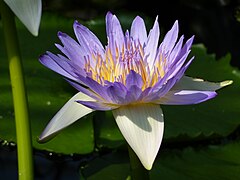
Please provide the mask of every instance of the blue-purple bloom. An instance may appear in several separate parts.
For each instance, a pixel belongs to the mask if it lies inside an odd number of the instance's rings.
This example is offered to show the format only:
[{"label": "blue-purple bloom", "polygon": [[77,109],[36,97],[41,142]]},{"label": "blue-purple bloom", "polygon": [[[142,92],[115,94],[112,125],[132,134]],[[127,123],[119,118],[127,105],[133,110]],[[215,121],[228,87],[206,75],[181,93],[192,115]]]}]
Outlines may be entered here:
[{"label": "blue-purple bloom", "polygon": [[159,45],[160,30],[157,17],[154,23],[153,27],[148,34],[143,20],[139,15],[133,20],[130,31],[127,30],[124,34],[119,21],[116,16],[109,12],[106,14],[106,29],[108,44],[104,47],[97,37],[87,28],[75,21],[73,26],[77,41],[68,36],[68,35],[59,31],[58,36],[64,46],[57,44],[55,45],[64,55],[48,52],[40,57],[40,62],[44,65],[63,76],[74,87],[79,91],[76,95],[72,97],[54,117],[48,125],[40,137],[40,141],[44,139],[64,128],[87,114],[96,110],[106,111],[112,110],[114,117],[119,128],[128,143],[137,155],[146,169],[151,169],[161,144],[164,126],[163,115],[160,104],[177,105],[196,104],[210,99],[216,96],[216,90],[231,83],[231,81],[226,81],[218,83],[206,82],[200,79],[195,79],[185,76],[184,73],[191,63],[194,57],[188,58],[193,41],[193,36],[184,43],[184,35],[178,39],[178,21],[176,21],[170,31],[168,31],[163,40]]}]

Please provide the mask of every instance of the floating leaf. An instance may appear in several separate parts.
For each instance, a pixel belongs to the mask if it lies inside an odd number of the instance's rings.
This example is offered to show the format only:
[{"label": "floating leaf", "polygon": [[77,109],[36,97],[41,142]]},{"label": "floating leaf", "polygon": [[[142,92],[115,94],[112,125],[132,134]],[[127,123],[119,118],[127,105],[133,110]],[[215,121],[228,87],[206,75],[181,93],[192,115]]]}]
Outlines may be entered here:
[{"label": "floating leaf", "polygon": [[235,142],[224,145],[210,145],[206,147],[196,149],[191,147],[186,148],[182,150],[172,149],[166,149],[159,153],[159,157],[152,169],[151,174],[151,179],[160,179],[177,180],[175,179],[184,180],[218,180],[222,179],[227,180],[232,180],[239,179],[240,169],[240,158],[239,154],[240,150],[240,142]]},{"label": "floating leaf", "polygon": [[130,166],[128,156],[126,156],[126,152],[124,150],[123,152],[119,151],[115,151],[115,152],[101,156],[89,162],[87,166],[83,167],[80,171],[80,173],[84,179],[92,180],[99,179],[106,179],[123,180],[128,178],[130,174]]},{"label": "floating leaf", "polygon": [[[72,24],[74,20],[68,20],[63,18],[59,18],[46,15],[42,19],[42,25],[40,29],[42,32],[37,38],[33,38],[26,30],[21,23],[17,22],[19,33],[20,45],[22,54],[24,70],[29,102],[29,115],[32,131],[32,140],[34,148],[68,154],[75,153],[83,154],[92,152],[94,149],[94,138],[92,118],[92,114],[83,118],[77,122],[60,132],[56,137],[47,143],[41,144],[37,142],[38,137],[54,115],[77,91],[69,85],[66,81],[56,74],[43,67],[38,60],[39,55],[45,52],[47,47],[54,49],[52,42],[57,42],[57,32],[60,28],[63,31],[69,31],[70,35],[72,32]],[[15,142],[16,139],[15,134],[14,113],[13,108],[10,81],[8,70],[8,63],[4,47],[3,41],[0,41],[0,53],[0,61],[2,62],[0,68],[1,73],[0,96],[0,139],[2,139]],[[0,26],[0,33],[2,33],[2,29]]]},{"label": "floating leaf", "polygon": [[179,136],[186,136],[193,138],[222,137],[226,136],[230,134],[239,126],[240,122],[239,115],[240,98],[239,89],[240,85],[239,72],[236,68],[231,67],[230,62],[231,57],[228,55],[219,60],[216,60],[214,55],[207,54],[206,49],[203,45],[195,45],[192,50],[192,53],[196,58],[191,65],[187,71],[186,74],[192,77],[200,78],[206,80],[216,82],[226,80],[233,80],[233,84],[222,89],[217,91],[218,95],[213,99],[207,102],[202,103],[197,105],[185,106],[164,106],[163,109],[165,117],[165,139],[172,139]]},{"label": "floating leaf", "polygon": [[[230,142],[224,145],[213,145],[193,147],[186,147],[181,149],[169,148],[162,148],[153,166],[153,169],[149,172],[150,176],[150,180],[162,179],[173,180],[193,180],[235,180],[239,179],[240,169],[240,158],[239,154],[240,150],[240,142],[239,141],[235,142]],[[114,152],[100,156],[91,161],[88,162],[87,165],[82,167],[80,171],[83,178],[90,179],[111,179],[120,180],[125,179],[130,176],[130,168],[129,164],[128,155],[126,151],[114,151]]]}]

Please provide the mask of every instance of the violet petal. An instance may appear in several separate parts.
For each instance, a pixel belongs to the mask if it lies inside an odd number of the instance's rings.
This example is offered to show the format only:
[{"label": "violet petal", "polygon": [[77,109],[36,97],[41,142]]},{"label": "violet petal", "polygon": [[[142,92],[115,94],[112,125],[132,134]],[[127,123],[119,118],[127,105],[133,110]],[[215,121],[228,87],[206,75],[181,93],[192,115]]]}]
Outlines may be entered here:
[{"label": "violet petal", "polygon": [[145,44],[147,40],[147,34],[146,27],[144,21],[141,17],[138,16],[133,20],[130,32],[130,36],[135,40],[139,41],[142,46],[144,46],[144,42]]},{"label": "violet petal", "polygon": [[171,105],[182,105],[197,104],[208,100],[214,98],[217,94],[216,92],[212,91],[197,91],[183,90],[181,91],[169,91],[164,97],[160,98],[158,102],[162,104]]}]

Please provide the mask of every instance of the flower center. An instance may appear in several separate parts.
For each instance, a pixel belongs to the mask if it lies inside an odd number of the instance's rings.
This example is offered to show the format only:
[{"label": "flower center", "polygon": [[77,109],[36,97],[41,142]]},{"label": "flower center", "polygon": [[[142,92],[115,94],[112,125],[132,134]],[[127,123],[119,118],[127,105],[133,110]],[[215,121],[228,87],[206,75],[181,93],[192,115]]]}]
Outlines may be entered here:
[{"label": "flower center", "polygon": [[[116,47],[113,53],[108,45],[103,58],[100,54],[92,54],[92,59],[96,62],[91,64],[90,58],[85,58],[85,70],[87,75],[102,85],[105,85],[105,81],[114,82],[120,82],[125,85],[127,76],[130,72],[130,70],[133,70],[140,75],[141,75],[143,82],[142,90],[147,89],[145,88],[152,87],[161,78],[165,75],[165,67],[166,59],[160,52],[156,59],[148,60],[148,55],[144,54],[143,46],[135,41],[129,39],[121,48]],[[151,68],[148,62],[151,61],[155,61]]]}]

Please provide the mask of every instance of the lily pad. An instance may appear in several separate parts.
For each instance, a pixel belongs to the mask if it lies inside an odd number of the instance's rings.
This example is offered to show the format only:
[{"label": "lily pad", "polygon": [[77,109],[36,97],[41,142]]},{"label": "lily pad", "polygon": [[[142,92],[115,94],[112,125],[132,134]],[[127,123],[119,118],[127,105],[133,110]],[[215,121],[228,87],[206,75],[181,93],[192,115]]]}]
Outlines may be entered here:
[{"label": "lily pad", "polygon": [[124,150],[123,152],[119,151],[114,151],[114,152],[102,156],[95,159],[91,161],[85,166],[81,168],[80,173],[83,179],[95,180],[96,179],[107,179],[122,180],[127,179],[130,175],[130,168],[128,156],[126,156],[126,152]]},{"label": "lily pad", "polygon": [[231,56],[227,55],[221,59],[217,60],[213,54],[207,54],[207,50],[202,44],[193,46],[192,51],[192,55],[194,55],[195,59],[187,71],[186,74],[192,77],[200,78],[209,81],[218,82],[226,80],[233,80],[233,84],[226,87],[217,91],[218,95],[213,99],[202,103],[197,105],[179,106],[163,106],[163,110],[165,115],[165,128],[166,126],[165,137],[167,139],[173,139],[174,137],[183,136],[187,135],[188,137],[193,138],[222,137],[228,136],[230,134],[239,126],[240,122],[239,116],[240,114],[239,110],[240,100],[239,88],[240,82],[239,76],[240,74],[238,70],[230,65]]},{"label": "lily pad", "polygon": [[[186,147],[181,149],[169,148],[162,148],[153,166],[153,169],[149,172],[150,180],[164,179],[173,180],[193,180],[235,180],[239,179],[240,169],[240,159],[239,155],[240,149],[240,141],[232,142],[226,144],[201,146],[195,147]],[[129,163],[127,151],[114,151],[114,152],[100,156],[91,161],[88,162],[87,165],[82,167],[80,171],[83,178],[90,179],[111,179],[120,180],[130,178],[131,174]]]},{"label": "lily pad", "polygon": [[[38,56],[48,50],[55,51],[54,42],[58,42],[57,36],[57,32],[59,29],[70,34],[73,33],[72,26],[73,20],[46,15],[42,19],[39,37],[33,37],[17,20],[17,27],[18,29],[20,46],[22,54],[23,65],[29,104],[29,115],[32,131],[32,142],[34,148],[68,154],[75,153],[85,154],[94,151],[94,136],[92,119],[92,115],[87,116],[65,129],[49,142],[42,144],[38,143],[37,139],[47,124],[58,110],[67,102],[69,98],[77,92],[74,88],[69,85],[62,77],[46,68],[38,61]],[[10,81],[8,69],[8,63],[4,43],[4,41],[0,41],[0,53],[1,51],[0,58],[1,64],[0,69],[1,73],[0,94],[0,139],[16,142],[14,115]],[[2,34],[2,29],[0,24],[0,34]]]},{"label": "lily pad", "polygon": [[238,141],[223,145],[210,145],[206,147],[198,148],[188,147],[182,150],[176,149],[165,149],[160,151],[158,160],[156,162],[151,172],[151,179],[164,179],[173,180],[177,179],[182,180],[222,180],[220,179],[228,180],[232,180],[239,179],[240,169],[240,159],[239,155],[240,147],[240,142]]}]

